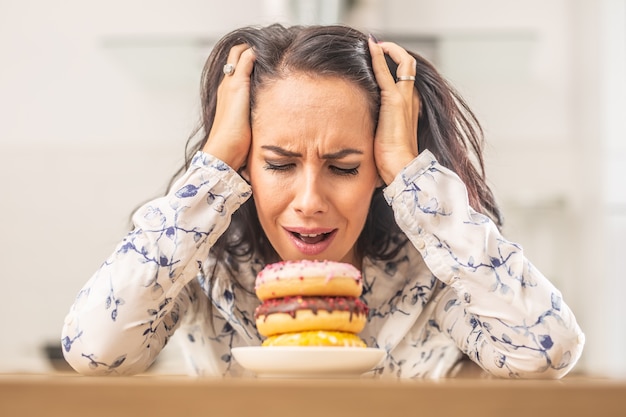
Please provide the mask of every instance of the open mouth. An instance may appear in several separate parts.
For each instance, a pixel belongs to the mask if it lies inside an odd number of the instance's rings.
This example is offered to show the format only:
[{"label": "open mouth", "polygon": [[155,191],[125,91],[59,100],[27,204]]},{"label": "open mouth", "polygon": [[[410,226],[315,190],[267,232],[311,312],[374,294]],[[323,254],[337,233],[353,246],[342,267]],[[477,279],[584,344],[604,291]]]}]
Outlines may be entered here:
[{"label": "open mouth", "polygon": [[310,233],[308,234],[304,233],[290,232],[293,236],[307,244],[316,244],[321,242],[327,239],[331,234],[331,232],[325,233]]},{"label": "open mouth", "polygon": [[284,227],[295,249],[299,251],[301,255],[310,256],[319,256],[329,249],[333,242],[338,232],[338,228],[322,227]]}]

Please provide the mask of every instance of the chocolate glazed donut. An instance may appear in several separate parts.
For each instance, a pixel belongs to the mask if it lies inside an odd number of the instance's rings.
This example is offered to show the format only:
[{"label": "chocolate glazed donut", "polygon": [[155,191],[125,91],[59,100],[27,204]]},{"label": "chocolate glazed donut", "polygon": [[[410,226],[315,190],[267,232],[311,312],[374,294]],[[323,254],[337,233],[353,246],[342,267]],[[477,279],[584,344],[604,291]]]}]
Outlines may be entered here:
[{"label": "chocolate glazed donut", "polygon": [[359,333],[365,325],[369,308],[360,300],[354,297],[308,296],[294,296],[267,300],[256,309],[255,316],[257,327],[260,333],[265,336],[270,336],[280,333],[297,332],[313,330],[323,330]]}]

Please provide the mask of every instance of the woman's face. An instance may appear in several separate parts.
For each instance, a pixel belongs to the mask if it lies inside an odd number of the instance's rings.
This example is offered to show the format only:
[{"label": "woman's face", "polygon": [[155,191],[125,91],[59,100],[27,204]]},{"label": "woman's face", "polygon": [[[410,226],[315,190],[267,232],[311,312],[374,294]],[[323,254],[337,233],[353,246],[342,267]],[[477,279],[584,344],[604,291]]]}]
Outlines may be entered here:
[{"label": "woman's face", "polygon": [[247,169],[260,222],[270,242],[283,260],[322,259],[356,263],[355,244],[366,220],[372,195],[379,181],[373,154],[374,125],[365,94],[353,84],[339,78],[323,77],[312,78],[306,75],[297,74],[284,79],[271,82],[257,92],[256,103],[252,118],[252,142]]}]

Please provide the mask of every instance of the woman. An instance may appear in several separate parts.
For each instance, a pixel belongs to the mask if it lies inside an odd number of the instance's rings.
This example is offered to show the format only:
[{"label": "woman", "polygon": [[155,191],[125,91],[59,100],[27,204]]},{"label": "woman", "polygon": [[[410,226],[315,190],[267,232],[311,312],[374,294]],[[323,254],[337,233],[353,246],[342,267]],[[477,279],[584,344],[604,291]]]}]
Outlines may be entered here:
[{"label": "woman", "polygon": [[368,323],[361,335],[368,345],[386,349],[387,357],[375,373],[404,377],[436,377],[449,375],[464,354],[495,376],[561,378],[576,364],[585,339],[559,292],[525,258],[521,247],[504,239],[499,232],[500,214],[484,177],[479,125],[465,104],[426,60],[390,42],[379,42],[349,27],[273,27],[245,28],[230,33],[217,44],[207,62],[203,76],[201,141],[189,147],[188,160],[165,196],[146,204],[133,215],[135,227],[79,293],[64,324],[63,343],[66,360],[79,372],[87,374],[133,374],[146,370],[176,330],[185,332],[185,350],[192,373],[203,375],[239,374],[242,368],[230,356],[231,347],[261,344],[252,313],[259,303],[253,290],[255,276],[266,263],[290,259],[326,259],[351,263],[363,271],[364,299],[371,309]]}]

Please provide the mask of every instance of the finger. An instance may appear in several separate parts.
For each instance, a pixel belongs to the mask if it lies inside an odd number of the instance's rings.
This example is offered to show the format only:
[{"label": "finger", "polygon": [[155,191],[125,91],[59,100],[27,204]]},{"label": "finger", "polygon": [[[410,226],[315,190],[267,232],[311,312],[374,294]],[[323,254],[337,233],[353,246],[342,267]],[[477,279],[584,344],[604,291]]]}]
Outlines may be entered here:
[{"label": "finger", "polygon": [[[236,91],[238,91],[242,88],[246,90],[249,89],[250,76],[254,65],[255,57],[253,50],[246,44],[240,44],[232,47],[229,53],[226,63],[234,66],[234,71],[228,75],[224,74],[218,88],[218,103],[225,99],[220,99],[225,94],[229,95]],[[231,92],[226,94],[226,91]]]},{"label": "finger", "polygon": [[[397,70],[396,77],[403,76],[416,76],[416,59],[412,56],[402,47],[392,42],[384,42],[380,44],[382,51],[386,54],[398,65]],[[396,85],[397,90],[403,97],[408,109],[411,120],[412,132],[416,136],[418,128],[418,121],[420,110],[420,103],[419,94],[416,88],[414,80],[397,80]],[[417,137],[411,143],[411,148],[416,156],[418,153]]]},{"label": "finger", "polygon": [[[404,76],[416,76],[416,59],[408,53],[405,49],[394,43],[390,42],[383,42],[379,44],[383,52],[388,55],[398,66],[395,77]],[[414,87],[414,81],[410,80],[406,80],[402,81],[397,81],[396,83],[399,89],[408,100],[409,102],[412,98]]]},{"label": "finger", "polygon": [[[412,110],[413,112],[412,116],[413,126],[413,132],[418,132],[418,122],[419,116],[421,112],[421,101],[417,89],[414,89]],[[415,155],[419,154],[418,153],[418,144],[417,139],[412,143],[412,149]]]},{"label": "finger", "polygon": [[230,49],[226,63],[234,66],[234,72],[230,74],[225,77],[226,78],[230,76],[234,76],[237,72],[237,68],[239,64],[240,59],[242,55],[246,50],[250,49],[249,45],[245,44],[239,44],[234,46]]},{"label": "finger", "polygon": [[248,47],[240,54],[239,59],[236,65],[236,71],[232,76],[242,78],[249,79],[254,66],[255,59],[256,57],[252,48]]},{"label": "finger", "polygon": [[383,90],[389,90],[394,88],[395,84],[395,79],[390,72],[385,59],[384,52],[381,46],[370,37],[368,40],[373,69],[376,80],[379,86]]}]

